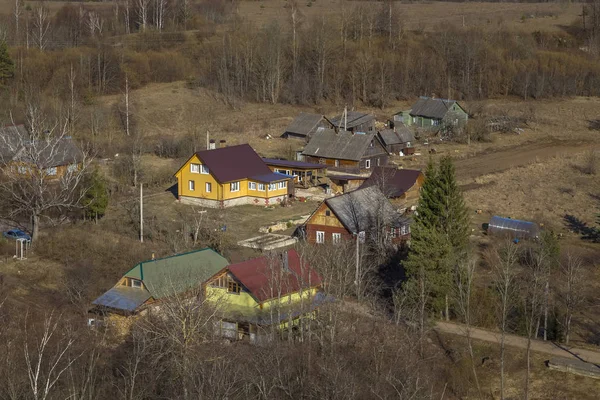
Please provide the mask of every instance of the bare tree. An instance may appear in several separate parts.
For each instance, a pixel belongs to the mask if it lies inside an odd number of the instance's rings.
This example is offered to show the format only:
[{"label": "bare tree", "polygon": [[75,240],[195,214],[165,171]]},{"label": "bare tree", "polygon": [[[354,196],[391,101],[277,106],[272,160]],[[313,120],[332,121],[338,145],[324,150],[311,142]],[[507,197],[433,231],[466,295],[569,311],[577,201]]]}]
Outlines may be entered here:
[{"label": "bare tree", "polygon": [[47,45],[51,21],[49,9],[42,3],[34,8],[33,15],[32,30],[32,38],[35,45],[37,47],[41,50],[45,49]]},{"label": "bare tree", "polygon": [[15,4],[13,12],[14,22],[15,20],[15,26],[14,39],[15,45],[20,45],[20,33],[19,28],[21,16],[23,12],[23,0],[15,0]]},{"label": "bare tree", "polygon": [[500,399],[504,400],[505,388],[505,341],[509,315],[513,308],[516,295],[516,287],[515,283],[516,275],[516,269],[518,262],[519,254],[517,246],[508,239],[505,243],[494,249],[489,254],[489,261],[494,271],[494,285],[498,295],[499,302],[498,306],[499,322],[501,332],[500,349]]},{"label": "bare tree", "polygon": [[[78,205],[86,191],[81,184],[90,162],[88,155],[76,146],[68,136],[68,120],[48,120],[39,107],[30,103],[27,108],[28,127],[28,135],[20,134],[1,135],[0,142],[6,150],[0,156],[0,160],[5,167],[0,182],[0,193],[4,198],[8,216],[13,219],[24,214],[31,217],[32,231],[32,238],[37,239],[39,232],[40,218],[50,211],[62,211],[70,209]],[[60,171],[57,166],[62,166]]]},{"label": "bare tree", "polygon": [[563,301],[565,309],[564,323],[565,335],[565,342],[568,346],[570,340],[572,319],[574,313],[584,300],[583,289],[585,285],[585,281],[583,276],[583,272],[581,259],[571,254],[567,254],[565,260],[560,265],[560,270],[564,287],[563,292]]},{"label": "bare tree", "polygon": [[148,20],[148,15],[150,0],[135,0],[136,7],[136,11],[138,19],[137,23],[143,33],[146,31]]}]

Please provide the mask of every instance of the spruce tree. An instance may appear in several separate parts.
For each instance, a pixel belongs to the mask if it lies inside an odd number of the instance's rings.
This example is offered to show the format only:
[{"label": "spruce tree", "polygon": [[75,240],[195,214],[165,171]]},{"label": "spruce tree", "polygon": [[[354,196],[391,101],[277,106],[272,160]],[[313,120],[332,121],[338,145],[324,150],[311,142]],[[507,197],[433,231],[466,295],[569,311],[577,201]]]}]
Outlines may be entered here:
[{"label": "spruce tree", "polygon": [[10,57],[8,50],[8,47],[5,41],[1,41],[0,44],[0,81],[3,85],[7,79],[14,76],[14,63]]},{"label": "spruce tree", "polygon": [[90,176],[88,186],[89,188],[82,200],[82,204],[85,210],[86,216],[89,218],[94,218],[96,221],[100,218],[104,216],[108,203],[108,196],[105,179],[100,174],[97,168]]},{"label": "spruce tree", "polygon": [[440,227],[443,231],[452,247],[454,252],[459,259],[464,258],[469,244],[469,214],[464,199],[456,181],[455,174],[455,169],[451,158],[447,156],[440,160],[438,176],[439,201],[443,203],[440,215]]}]

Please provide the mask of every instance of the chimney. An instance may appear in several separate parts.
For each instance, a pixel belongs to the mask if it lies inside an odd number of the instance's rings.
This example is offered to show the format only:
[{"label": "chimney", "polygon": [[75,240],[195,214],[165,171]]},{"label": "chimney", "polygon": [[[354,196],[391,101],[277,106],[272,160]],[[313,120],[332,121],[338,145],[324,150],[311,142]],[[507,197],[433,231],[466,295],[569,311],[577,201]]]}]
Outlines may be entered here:
[{"label": "chimney", "polygon": [[288,252],[287,250],[282,253],[282,267],[284,271],[289,272],[289,257]]},{"label": "chimney", "polygon": [[216,143],[214,139],[210,139],[209,146],[209,150],[212,150],[216,148]]},{"label": "chimney", "polygon": [[226,147],[226,140],[222,140],[224,139],[220,140],[219,147],[221,148]]}]

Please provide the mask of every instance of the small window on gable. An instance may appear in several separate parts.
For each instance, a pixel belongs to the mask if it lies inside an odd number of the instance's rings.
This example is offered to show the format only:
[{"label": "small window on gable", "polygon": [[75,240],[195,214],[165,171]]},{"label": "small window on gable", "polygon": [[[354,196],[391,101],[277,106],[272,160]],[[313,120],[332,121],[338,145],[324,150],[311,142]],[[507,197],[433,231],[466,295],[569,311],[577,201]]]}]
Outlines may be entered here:
[{"label": "small window on gable", "polygon": [[233,280],[229,280],[228,283],[228,292],[231,293],[239,294],[241,292],[241,288],[240,284],[239,284]]},{"label": "small window on gable", "polygon": [[209,174],[209,169],[206,165],[202,164],[200,167],[201,173],[204,174]]},{"label": "small window on gable", "polygon": [[199,173],[200,171],[200,166],[201,165],[192,163],[191,165],[190,163],[190,172],[193,173]]},{"label": "small window on gable", "polygon": [[326,210],[325,213],[326,216],[331,216],[331,211],[330,210]]},{"label": "small window on gable", "polygon": [[139,280],[135,279],[131,279],[131,287],[136,288],[142,289],[142,282]]}]

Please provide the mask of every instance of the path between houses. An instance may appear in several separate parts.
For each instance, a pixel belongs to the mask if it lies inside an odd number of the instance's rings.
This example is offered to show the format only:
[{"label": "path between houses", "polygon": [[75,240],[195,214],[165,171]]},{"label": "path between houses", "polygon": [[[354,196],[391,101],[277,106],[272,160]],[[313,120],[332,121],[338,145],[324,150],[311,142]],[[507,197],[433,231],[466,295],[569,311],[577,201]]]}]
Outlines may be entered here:
[{"label": "path between houses", "polygon": [[[548,341],[532,340],[531,349],[536,352],[549,354],[555,356],[571,359],[580,360],[600,366],[600,352],[591,350],[568,347]],[[477,328],[471,328],[471,337],[474,339],[499,344],[501,339],[501,333]],[[466,326],[454,323],[439,321],[434,328],[437,332],[465,336],[466,336]],[[527,339],[523,337],[515,335],[507,334],[505,338],[506,345],[523,349],[527,348]]]}]

